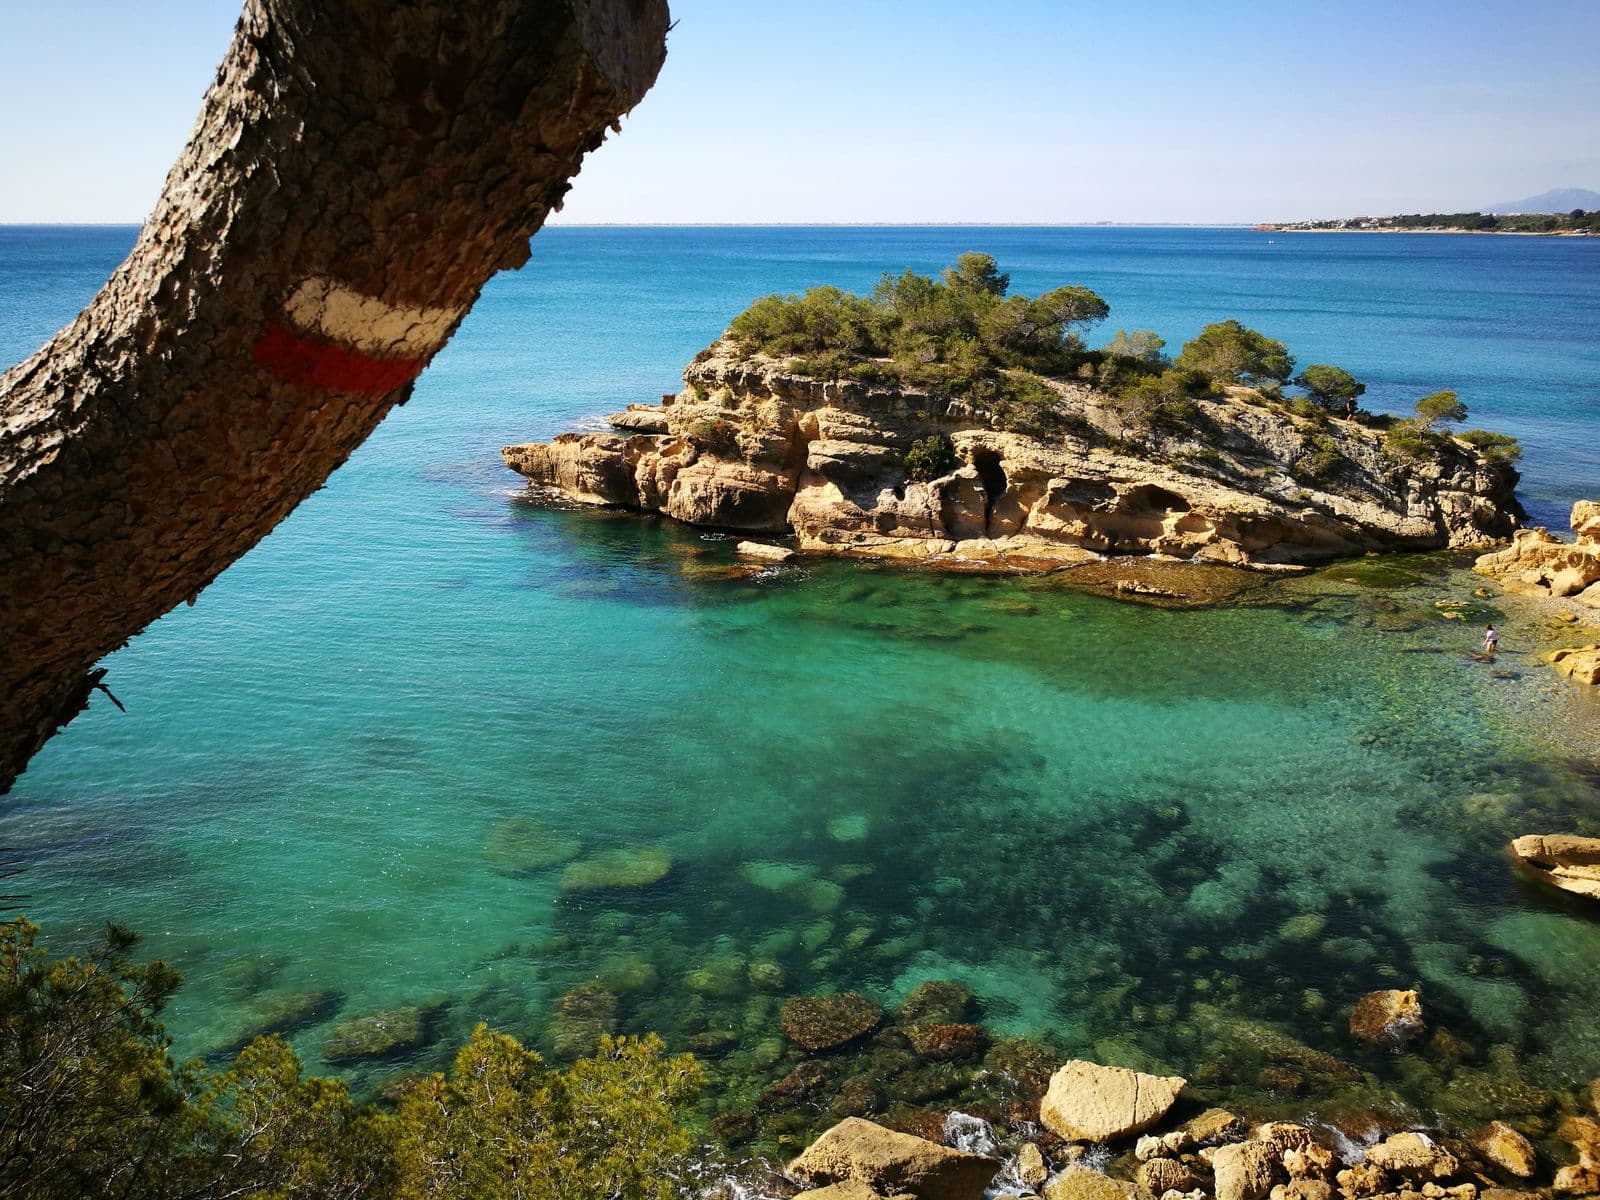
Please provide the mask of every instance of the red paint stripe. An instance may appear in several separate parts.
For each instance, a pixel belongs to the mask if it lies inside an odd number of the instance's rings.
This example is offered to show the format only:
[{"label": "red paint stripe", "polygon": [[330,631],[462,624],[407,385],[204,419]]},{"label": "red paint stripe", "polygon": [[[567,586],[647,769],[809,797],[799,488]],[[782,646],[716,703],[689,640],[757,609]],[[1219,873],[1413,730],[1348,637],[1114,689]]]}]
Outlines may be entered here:
[{"label": "red paint stripe", "polygon": [[254,360],[294,386],[345,392],[376,398],[390,394],[415,378],[425,366],[425,359],[379,359],[352,348],[334,344],[315,336],[300,334],[274,322],[262,332],[253,349]]}]

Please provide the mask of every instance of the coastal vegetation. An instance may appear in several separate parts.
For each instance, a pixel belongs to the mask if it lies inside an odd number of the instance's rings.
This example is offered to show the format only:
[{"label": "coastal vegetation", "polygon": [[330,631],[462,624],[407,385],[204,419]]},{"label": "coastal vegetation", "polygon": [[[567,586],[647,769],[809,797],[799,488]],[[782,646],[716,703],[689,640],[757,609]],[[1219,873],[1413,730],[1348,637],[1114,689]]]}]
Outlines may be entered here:
[{"label": "coastal vegetation", "polygon": [[[1009,294],[1010,278],[986,252],[964,252],[937,279],[908,270],[884,274],[870,296],[855,295],[826,284],[800,294],[762,296],[730,322],[729,339],[740,352],[787,360],[790,371],[811,377],[925,390],[989,410],[997,428],[1040,434],[1088,431],[1052,383],[1065,382],[1094,389],[1124,436],[1141,436],[1160,426],[1183,427],[1198,417],[1197,401],[1241,388],[1294,416],[1317,424],[1348,411],[1367,390],[1365,383],[1337,364],[1312,363],[1299,370],[1286,344],[1231,318],[1208,324],[1172,358],[1158,333],[1121,329],[1100,349],[1089,348],[1084,335],[1111,314],[1109,304],[1088,288],[1067,284],[1035,297]],[[1399,461],[1423,460],[1445,445],[1439,426],[1467,419],[1453,391],[1437,391],[1417,401],[1416,420],[1377,419],[1386,429],[1385,443]],[[1513,437],[1474,430],[1461,439],[1502,464],[1521,454]],[[1304,471],[1319,478],[1333,471],[1339,450],[1327,436],[1313,432]],[[729,450],[733,431],[723,423],[702,421],[689,429],[690,438],[713,449]],[[932,447],[920,444],[913,452],[915,479],[927,479]]]},{"label": "coastal vegetation", "polygon": [[571,1067],[556,1070],[512,1037],[478,1026],[448,1072],[414,1078],[389,1110],[355,1100],[344,1081],[305,1075],[297,1055],[276,1035],[255,1038],[222,1070],[173,1062],[161,1015],[181,980],[163,961],[137,963],[133,934],[113,926],[89,956],[49,958],[37,941],[37,928],[20,917],[0,927],[0,1198],[23,1200],[261,1197],[276,1200],[389,1196],[407,1200],[486,1200],[530,1196],[559,1200],[666,1200],[677,1193],[671,1173],[692,1142],[679,1117],[701,1085],[701,1069],[689,1055],[667,1057],[658,1038],[599,1037]]},{"label": "coastal vegetation", "polygon": [[1505,213],[1499,214],[1476,212],[1422,213],[1264,224],[1256,228],[1264,231],[1447,232],[1600,235],[1600,210],[1574,209],[1566,213]]}]

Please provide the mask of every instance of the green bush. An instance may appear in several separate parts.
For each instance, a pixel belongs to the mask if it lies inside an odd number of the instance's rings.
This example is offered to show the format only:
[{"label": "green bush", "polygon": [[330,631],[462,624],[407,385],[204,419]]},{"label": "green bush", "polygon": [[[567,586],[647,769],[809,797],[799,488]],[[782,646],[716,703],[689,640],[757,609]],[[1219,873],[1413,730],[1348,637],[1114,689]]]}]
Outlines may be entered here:
[{"label": "green bush", "polygon": [[1288,380],[1293,370],[1294,360],[1283,343],[1244,326],[1236,320],[1231,319],[1208,325],[1192,340],[1184,345],[1177,361],[1177,367],[1198,372],[1218,382],[1257,385]]},{"label": "green bush", "polygon": [[1456,435],[1458,439],[1474,447],[1485,460],[1497,463],[1507,463],[1517,460],[1522,456],[1523,448],[1515,437],[1485,430],[1466,430]]},{"label": "green bush", "polygon": [[1403,459],[1419,460],[1435,457],[1440,447],[1439,438],[1429,430],[1426,425],[1418,421],[1397,420],[1386,430],[1384,436],[1385,446],[1396,456]]},{"label": "green bush", "polygon": [[914,481],[927,482],[947,474],[954,469],[958,461],[953,444],[947,435],[934,435],[914,442],[905,454],[904,463],[908,478]]},{"label": "green bush", "polygon": [[135,964],[132,935],[113,926],[90,956],[48,959],[37,943],[37,928],[18,918],[0,925],[0,1196],[22,1200],[154,1200],[157,1196],[212,1200],[248,1196],[266,1200],[360,1200],[378,1196],[417,1200],[499,1200],[528,1195],[547,1200],[666,1200],[676,1192],[677,1160],[692,1144],[680,1118],[700,1086],[700,1070],[690,1056],[666,1058],[658,1039],[602,1039],[596,1055],[556,1072],[510,1037],[477,1029],[448,1076],[432,1075],[409,1091],[394,1115],[354,1101],[340,1080],[304,1076],[295,1053],[277,1037],[255,1039],[221,1072],[173,1064],[159,1014],[180,981],[164,963]]},{"label": "green bush", "polygon": [[1312,402],[1329,411],[1343,413],[1348,401],[1355,399],[1365,393],[1367,387],[1344,369],[1327,364],[1310,364],[1304,368],[1293,382],[1306,389]]},{"label": "green bush", "polygon": [[700,418],[690,423],[685,432],[686,439],[701,452],[721,457],[737,457],[740,453],[736,428],[731,422],[718,418]]},{"label": "green bush", "polygon": [[1338,442],[1327,433],[1317,432],[1304,437],[1302,453],[1294,464],[1293,473],[1298,479],[1323,480],[1334,474],[1347,460]]},{"label": "green bush", "polygon": [[1461,403],[1454,391],[1446,389],[1431,393],[1421,398],[1416,402],[1415,411],[1417,418],[1426,427],[1430,429],[1444,423],[1460,423],[1467,419],[1468,413],[1465,405]]}]

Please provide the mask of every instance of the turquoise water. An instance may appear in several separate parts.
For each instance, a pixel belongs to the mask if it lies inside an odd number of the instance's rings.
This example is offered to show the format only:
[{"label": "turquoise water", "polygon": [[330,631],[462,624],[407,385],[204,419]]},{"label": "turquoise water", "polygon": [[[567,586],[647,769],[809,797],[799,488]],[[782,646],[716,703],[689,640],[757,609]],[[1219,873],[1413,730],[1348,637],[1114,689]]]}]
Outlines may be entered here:
[{"label": "turquoise water", "polygon": [[[1390,573],[1344,567],[1260,588],[1226,608],[1178,612],[1109,601],[1046,579],[950,577],[840,563],[741,575],[724,540],[661,522],[530,505],[497,458],[501,443],[544,437],[674,388],[680,366],[755,294],[825,282],[865,288],[882,269],[932,269],[967,247],[991,250],[1022,291],[1081,281],[1109,299],[1114,327],[1155,327],[1175,345],[1211,318],[1232,315],[1368,379],[1375,408],[1454,385],[1480,422],[1524,439],[1527,507],[1559,526],[1572,499],[1600,492],[1600,243],[1563,239],[1258,235],[1241,230],[552,229],[524,271],[498,279],[415,393],[318,495],[213,586],[106,662],[126,715],[99,702],[41,754],[0,809],[0,841],[22,862],[28,912],[64,948],[112,917],[136,928],[189,978],[168,1016],[182,1053],[222,1052],[272,1006],[305,1005],[293,1041],[317,1070],[330,1019],[414,1004],[432,1014],[426,1046],[343,1070],[362,1088],[444,1058],[477,1019],[559,1047],[561,996],[599,976],[618,1027],[662,1030],[675,1045],[724,1031],[708,1112],[739,1108],[794,1063],[776,1037],[775,1005],[789,994],[852,987],[891,1003],[923,979],[959,979],[975,990],[990,1030],[1104,1059],[1190,1072],[1225,1094],[1324,1093],[1218,1060],[1262,1021],[1312,1047],[1351,1054],[1342,1021],[1360,991],[1418,984],[1435,1019],[1472,1047],[1465,1061],[1359,1060],[1389,1094],[1461,1114],[1483,1071],[1559,1086],[1600,1073],[1592,1000],[1600,937],[1593,914],[1515,883],[1499,853],[1510,835],[1548,827],[1600,832],[1599,706],[1527,657],[1572,635],[1472,596],[1475,581],[1447,556],[1407,560]],[[0,230],[0,362],[19,359],[85,301],[131,242],[132,230]],[[563,874],[617,850],[670,856],[671,870],[647,887],[562,892]],[[1474,631],[1492,616],[1508,631],[1498,672],[1467,659]],[[1439,599],[1473,603],[1463,623],[1443,619]]]}]

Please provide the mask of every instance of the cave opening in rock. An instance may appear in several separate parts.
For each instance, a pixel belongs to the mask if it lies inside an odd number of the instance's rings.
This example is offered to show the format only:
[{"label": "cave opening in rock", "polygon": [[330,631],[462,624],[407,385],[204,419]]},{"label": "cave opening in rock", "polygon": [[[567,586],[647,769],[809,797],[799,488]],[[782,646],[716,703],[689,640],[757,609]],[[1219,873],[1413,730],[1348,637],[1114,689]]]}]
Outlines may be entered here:
[{"label": "cave opening in rock", "polygon": [[989,511],[1005,492],[1008,482],[998,453],[988,449],[976,449],[973,455],[972,463],[978,473],[986,495],[986,506]]}]

